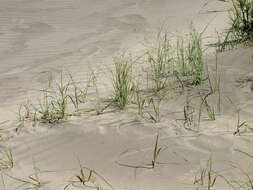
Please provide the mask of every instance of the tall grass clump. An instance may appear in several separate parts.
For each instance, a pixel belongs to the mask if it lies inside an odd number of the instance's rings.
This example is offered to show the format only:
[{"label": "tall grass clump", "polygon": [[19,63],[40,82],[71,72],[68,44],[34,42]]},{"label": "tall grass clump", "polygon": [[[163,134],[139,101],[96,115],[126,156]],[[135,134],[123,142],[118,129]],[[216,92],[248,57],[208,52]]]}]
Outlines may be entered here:
[{"label": "tall grass clump", "polygon": [[113,73],[113,80],[114,96],[114,100],[117,106],[121,109],[125,108],[125,106],[129,103],[133,85],[132,84],[132,65],[129,59],[127,58],[124,55],[119,57],[114,58],[114,63],[115,69]]},{"label": "tall grass clump", "polygon": [[185,80],[189,81],[192,85],[199,85],[203,80],[204,60],[203,56],[202,41],[202,37],[201,33],[198,33],[193,27],[187,37],[187,38],[182,37],[178,37],[177,39],[175,59],[174,60],[175,64],[174,65],[175,69],[174,73],[178,74],[177,79],[179,76],[182,80],[183,81]]},{"label": "tall grass clump", "polygon": [[194,29],[192,29],[191,33],[190,31],[189,42],[187,48],[187,57],[191,70],[192,80],[192,84],[197,85],[199,85],[203,80],[204,61],[203,54],[202,44],[201,35]]},{"label": "tall grass clump", "polygon": [[158,41],[158,43],[157,47],[153,48],[152,49],[147,51],[148,59],[148,63],[150,64],[152,76],[152,80],[154,81],[154,91],[158,91],[166,87],[166,83],[168,79],[168,75],[172,70],[173,64],[172,59],[173,61],[172,55],[170,42],[167,34],[163,34],[159,33],[157,41]]}]

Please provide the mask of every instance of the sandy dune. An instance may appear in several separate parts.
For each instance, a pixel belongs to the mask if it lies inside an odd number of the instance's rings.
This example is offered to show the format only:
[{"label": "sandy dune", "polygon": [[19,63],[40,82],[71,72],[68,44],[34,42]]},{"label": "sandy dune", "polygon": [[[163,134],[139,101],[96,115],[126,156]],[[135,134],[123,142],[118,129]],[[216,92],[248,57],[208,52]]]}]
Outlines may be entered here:
[{"label": "sandy dune", "polygon": [[[251,159],[243,154],[242,151],[253,154],[251,141],[252,137],[250,133],[244,133],[240,136],[234,136],[236,117],[235,109],[226,97],[232,99],[241,110],[241,120],[251,124],[253,115],[251,81],[253,74],[252,52],[250,48],[240,48],[220,54],[218,58],[220,70],[222,71],[221,80],[222,95],[221,102],[221,114],[217,116],[216,121],[205,121],[201,123],[200,133],[196,133],[185,129],[176,122],[182,115],[182,106],[185,97],[178,97],[163,104],[161,114],[162,122],[155,124],[141,120],[137,117],[136,110],[130,106],[127,110],[106,113],[98,116],[94,114],[86,114],[80,117],[74,117],[51,128],[41,127],[34,129],[25,129],[19,133],[11,131],[12,139],[6,143],[11,147],[15,163],[15,168],[5,171],[2,179],[7,190],[21,190],[29,188],[31,184],[23,183],[8,176],[31,181],[28,177],[34,173],[34,166],[40,170],[39,174],[42,181],[47,183],[40,188],[47,190],[59,190],[64,188],[75,174],[80,172],[79,161],[85,166],[93,169],[103,176],[118,190],[178,190],[195,189],[194,178],[202,163],[212,155],[215,169],[223,175],[234,176],[238,174],[237,170],[232,168],[229,161],[238,163],[242,167],[252,172]],[[204,34],[204,41],[205,47],[215,39],[215,30],[222,31],[227,25],[227,2],[215,0],[102,0],[0,0],[0,120],[10,120],[11,124],[17,117],[18,105],[28,99],[37,100],[39,91],[48,81],[48,72],[52,73],[54,77],[58,77],[62,69],[68,70],[77,81],[86,81],[89,73],[94,70],[98,75],[103,97],[111,94],[110,78],[105,74],[112,63],[112,57],[120,51],[127,50],[136,52],[140,51],[145,38],[156,34],[161,26],[173,36],[188,31],[191,21],[199,31],[208,26]],[[159,164],[153,169],[148,168],[151,161],[157,132],[160,134],[159,145],[164,148],[159,157]],[[211,70],[214,66],[215,59],[212,53],[206,58]],[[218,187],[225,190],[230,188],[222,180],[218,180]],[[112,189],[107,185],[102,183],[106,189]]]},{"label": "sandy dune", "polygon": [[[179,1],[169,1],[161,0],[157,1],[143,0],[133,1],[129,0],[119,1],[115,0],[101,1],[87,0],[81,1],[77,0],[73,1],[66,0],[62,1],[55,0],[45,1],[23,1],[13,0],[9,1],[1,0],[0,23],[0,56],[1,60],[0,97],[1,101],[0,104],[5,113],[14,111],[8,106],[15,105],[36,94],[35,88],[37,89],[48,80],[48,72],[59,73],[62,68],[70,70],[77,78],[81,78],[92,69],[97,69],[111,64],[111,57],[121,49],[127,49],[133,51],[137,45],[143,43],[145,35],[156,33],[163,24],[167,31],[175,32],[189,29],[190,22],[193,21],[196,27],[202,29],[210,22],[210,27],[207,29],[214,34],[214,28],[220,29],[224,27],[224,12],[218,12],[226,10],[224,2],[196,0],[192,1],[181,0]],[[11,112],[9,116],[14,115]],[[1,114],[1,118],[5,119]]]}]

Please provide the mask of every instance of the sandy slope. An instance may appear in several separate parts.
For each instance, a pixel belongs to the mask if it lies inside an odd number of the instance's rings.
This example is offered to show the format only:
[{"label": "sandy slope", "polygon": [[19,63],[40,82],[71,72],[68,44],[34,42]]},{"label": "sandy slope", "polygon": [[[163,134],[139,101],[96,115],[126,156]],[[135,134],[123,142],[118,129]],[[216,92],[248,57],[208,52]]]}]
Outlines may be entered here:
[{"label": "sandy slope", "polygon": [[[242,108],[241,119],[251,123],[253,109],[251,100],[253,95],[250,89],[251,83],[250,79],[253,71],[251,49],[240,48],[220,55],[219,60],[220,69],[222,73],[222,114],[217,116],[216,121],[206,121],[202,123],[199,135],[176,125],[175,120],[181,117],[182,113],[178,114],[171,111],[182,111],[183,97],[176,98],[162,105],[162,123],[154,124],[137,119],[136,110],[131,107],[124,111],[103,114],[99,116],[90,114],[64,122],[50,129],[43,127],[32,130],[24,130],[20,134],[12,133],[15,137],[8,143],[12,148],[15,161],[15,167],[5,173],[23,179],[34,173],[33,165],[41,170],[40,175],[42,181],[48,183],[40,189],[55,190],[63,189],[73,175],[79,172],[78,159],[85,166],[94,169],[108,179],[115,189],[124,190],[167,190],[196,189],[193,183],[195,174],[199,168],[200,163],[207,159],[212,154],[216,171],[232,176],[239,173],[232,170],[227,161],[233,161],[250,170],[250,159],[238,151],[238,149],[252,153],[250,132],[239,137],[233,135],[236,118],[234,109],[225,97],[229,97]],[[102,92],[109,88],[109,78],[103,75],[107,67],[111,65],[111,57],[121,49],[137,50],[144,37],[155,32],[163,23],[166,29],[174,34],[188,30],[190,21],[194,21],[194,25],[200,30],[210,22],[209,26],[205,34],[206,37],[213,36],[215,27],[219,30],[223,28],[227,22],[225,18],[226,3],[218,1],[188,0],[158,0],[154,1],[150,0],[46,0],[42,1],[20,0],[0,0],[0,101],[0,119],[15,119],[18,102],[23,102],[27,98],[36,99],[38,93],[35,89],[39,89],[46,83],[49,70],[57,77],[62,68],[69,70],[77,80],[86,80],[86,74],[93,70],[97,71],[101,79]],[[159,145],[165,148],[158,159],[161,163],[154,169],[145,168],[150,162],[157,132],[161,133]],[[4,176],[7,190],[23,190],[28,186],[20,186],[21,182]],[[214,64],[214,57],[210,57],[207,62],[212,70]],[[219,181],[221,189],[229,188]],[[212,39],[206,38],[205,43]]]}]

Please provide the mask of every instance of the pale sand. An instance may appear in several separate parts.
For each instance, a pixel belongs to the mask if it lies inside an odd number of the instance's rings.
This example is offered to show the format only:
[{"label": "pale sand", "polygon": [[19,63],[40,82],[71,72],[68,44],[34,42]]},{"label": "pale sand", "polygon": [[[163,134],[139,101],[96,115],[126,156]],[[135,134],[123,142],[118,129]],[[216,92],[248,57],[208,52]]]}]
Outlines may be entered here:
[{"label": "pale sand", "polygon": [[[27,129],[18,134],[11,132],[14,136],[8,143],[12,149],[15,162],[15,168],[5,171],[9,175],[28,180],[29,175],[33,174],[33,165],[46,172],[41,173],[41,180],[48,182],[41,189],[59,190],[64,188],[72,176],[79,172],[79,159],[84,166],[94,169],[105,177],[118,190],[176,190],[197,189],[193,184],[195,174],[200,167],[200,163],[207,159],[212,154],[215,169],[223,175],[233,176],[238,175],[238,171],[232,170],[227,161],[233,161],[250,171],[250,158],[235,150],[239,149],[253,154],[250,133],[246,133],[239,137],[233,136],[236,120],[235,110],[227,100],[228,95],[241,109],[241,120],[251,122],[253,114],[252,100],[253,94],[250,89],[251,82],[247,81],[247,76],[253,76],[253,68],[251,49],[241,48],[224,53],[219,56],[219,63],[222,74],[221,78],[222,96],[221,102],[222,108],[222,114],[214,121],[202,122],[199,135],[176,125],[175,119],[182,117],[182,113],[178,114],[173,112],[182,111],[184,96],[172,100],[162,106],[162,119],[160,123],[154,124],[136,119],[136,111],[130,107],[127,111],[107,113],[100,115],[88,114],[57,125],[49,129],[42,127],[33,130]],[[49,70],[56,78],[62,69],[70,70],[76,80],[87,80],[87,75],[92,69],[98,73],[102,96],[107,97],[111,95],[110,77],[106,73],[112,64],[111,57],[121,50],[137,51],[141,49],[145,37],[155,34],[162,25],[172,36],[178,33],[184,34],[189,28],[191,20],[199,31],[209,24],[205,34],[204,44],[208,44],[215,37],[215,29],[222,31],[227,25],[227,3],[219,1],[187,0],[126,0],[122,1],[114,0],[99,1],[95,0],[54,0],[48,1],[14,0],[8,1],[0,0],[0,105],[0,120],[16,120],[18,104],[23,102],[28,98],[35,101],[38,97],[38,90],[46,84]],[[160,136],[159,145],[168,147],[159,155],[159,165],[154,169],[134,168],[134,166],[147,166],[151,161],[156,135],[159,130]],[[16,181],[4,176],[7,190],[21,190],[27,188],[20,181]],[[214,66],[215,59],[211,56],[207,61],[211,70]],[[217,185],[224,190],[229,188],[220,180]],[[128,165],[133,167],[122,166]]]}]

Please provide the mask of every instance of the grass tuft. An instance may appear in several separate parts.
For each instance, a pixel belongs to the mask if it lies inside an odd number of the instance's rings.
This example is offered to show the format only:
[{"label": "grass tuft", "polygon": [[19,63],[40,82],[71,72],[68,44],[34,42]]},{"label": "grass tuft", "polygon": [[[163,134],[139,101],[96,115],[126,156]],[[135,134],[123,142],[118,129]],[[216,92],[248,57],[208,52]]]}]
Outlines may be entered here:
[{"label": "grass tuft", "polygon": [[203,80],[203,73],[204,65],[203,54],[202,45],[201,34],[199,34],[195,29],[191,29],[193,30],[190,33],[190,40],[188,44],[187,51],[187,55],[189,64],[191,68],[192,82],[193,85],[199,85]]},{"label": "grass tuft", "polygon": [[132,65],[129,59],[122,55],[122,56],[114,58],[114,63],[115,69],[113,73],[113,80],[114,96],[114,100],[117,106],[121,109],[125,108],[127,104],[129,104],[132,91],[133,84],[132,83]]},{"label": "grass tuft", "polygon": [[153,88],[155,92],[157,92],[165,88],[167,84],[168,76],[169,73],[173,71],[173,60],[172,55],[170,42],[167,33],[163,34],[159,33],[157,41],[158,41],[158,46],[147,51],[148,58],[148,62],[150,65],[151,69],[152,79],[154,82],[154,86]]}]

